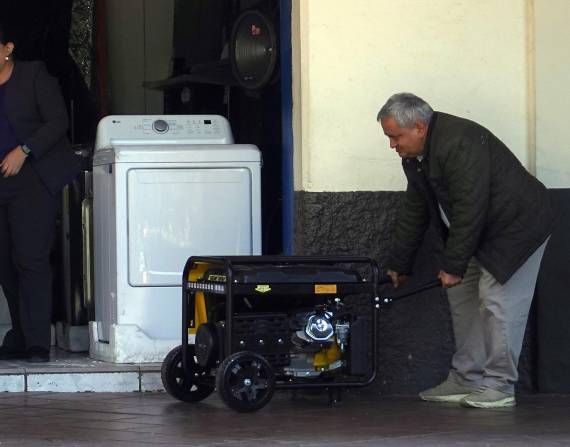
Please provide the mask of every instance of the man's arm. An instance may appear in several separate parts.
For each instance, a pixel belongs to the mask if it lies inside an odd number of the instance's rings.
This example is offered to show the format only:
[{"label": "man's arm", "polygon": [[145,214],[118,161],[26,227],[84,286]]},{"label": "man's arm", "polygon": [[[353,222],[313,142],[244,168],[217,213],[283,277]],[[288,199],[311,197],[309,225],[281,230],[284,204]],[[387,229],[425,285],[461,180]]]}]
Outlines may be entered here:
[{"label": "man's arm", "polygon": [[443,273],[460,277],[464,275],[469,261],[476,253],[486,219],[489,200],[491,171],[489,147],[485,136],[479,134],[476,138],[465,138],[460,145],[438,155],[438,161],[441,166],[444,178],[448,185],[450,214],[448,218],[450,223],[449,234],[443,255],[441,268]]},{"label": "man's arm", "polygon": [[416,254],[422,242],[424,235],[429,223],[429,213],[425,199],[420,191],[414,186],[412,182],[409,181],[403,202],[398,212],[395,227],[395,232],[389,265],[389,275],[392,279],[394,285],[397,286],[404,281],[407,274],[411,273]]}]

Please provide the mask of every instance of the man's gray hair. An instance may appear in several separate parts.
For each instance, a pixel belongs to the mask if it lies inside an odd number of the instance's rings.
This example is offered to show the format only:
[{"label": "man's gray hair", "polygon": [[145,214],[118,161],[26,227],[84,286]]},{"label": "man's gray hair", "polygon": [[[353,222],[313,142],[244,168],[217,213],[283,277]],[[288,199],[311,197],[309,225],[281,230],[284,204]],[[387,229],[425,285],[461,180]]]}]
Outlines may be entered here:
[{"label": "man's gray hair", "polygon": [[402,92],[392,95],[380,110],[377,116],[377,121],[389,117],[393,118],[398,126],[404,128],[412,127],[417,121],[429,124],[433,111],[430,105],[422,99],[411,93]]}]

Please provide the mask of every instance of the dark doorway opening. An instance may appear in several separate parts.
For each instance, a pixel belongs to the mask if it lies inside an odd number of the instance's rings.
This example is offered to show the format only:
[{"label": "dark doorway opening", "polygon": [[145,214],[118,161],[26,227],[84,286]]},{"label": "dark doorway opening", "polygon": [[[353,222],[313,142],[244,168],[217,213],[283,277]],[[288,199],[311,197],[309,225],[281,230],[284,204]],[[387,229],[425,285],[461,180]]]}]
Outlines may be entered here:
[{"label": "dark doorway opening", "polygon": [[[262,240],[263,254],[279,254],[283,252],[282,221],[283,190],[282,185],[282,115],[281,80],[279,63],[275,64],[263,86],[252,88],[243,85],[232,66],[230,53],[235,42],[236,24],[245,11],[254,11],[266,18],[278,39],[280,23],[280,0],[175,0],[172,72],[170,79],[147,86],[164,90],[164,114],[218,114],[226,117],[230,122],[236,143],[254,144],[261,150],[263,161],[261,186],[262,196]],[[251,24],[251,34],[260,33],[259,28]]]}]

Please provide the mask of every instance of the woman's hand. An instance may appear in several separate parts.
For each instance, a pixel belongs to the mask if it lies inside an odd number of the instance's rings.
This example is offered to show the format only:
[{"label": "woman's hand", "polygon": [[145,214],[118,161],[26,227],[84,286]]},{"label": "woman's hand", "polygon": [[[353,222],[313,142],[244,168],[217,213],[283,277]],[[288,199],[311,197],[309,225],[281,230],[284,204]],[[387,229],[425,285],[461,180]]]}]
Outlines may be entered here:
[{"label": "woman's hand", "polygon": [[23,152],[22,146],[18,145],[6,155],[0,164],[0,169],[4,177],[4,178],[17,175],[22,167],[28,155]]}]

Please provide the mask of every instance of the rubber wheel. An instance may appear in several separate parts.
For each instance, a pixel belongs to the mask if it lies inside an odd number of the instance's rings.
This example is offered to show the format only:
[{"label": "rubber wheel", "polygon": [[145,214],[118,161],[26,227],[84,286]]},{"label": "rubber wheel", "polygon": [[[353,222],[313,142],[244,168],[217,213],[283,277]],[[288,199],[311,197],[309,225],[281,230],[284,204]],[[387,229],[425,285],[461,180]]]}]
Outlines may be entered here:
[{"label": "rubber wheel", "polygon": [[219,356],[219,343],[217,330],[215,324],[207,322],[199,326],[196,333],[194,345],[194,351],[196,355],[196,360],[199,366],[206,368],[215,366]]},{"label": "rubber wheel", "polygon": [[265,358],[253,352],[241,351],[229,356],[219,365],[216,376],[216,387],[223,402],[230,408],[239,412],[251,412],[259,410],[271,400],[275,387],[275,377],[271,366]]},{"label": "rubber wheel", "polygon": [[180,345],[170,351],[163,361],[161,369],[161,377],[164,387],[169,394],[182,401],[189,402],[197,402],[206,398],[215,390],[214,386],[209,386],[196,383],[196,379],[209,375],[211,369],[199,367],[195,358],[195,353],[193,344],[188,346],[188,359],[190,363],[188,370],[191,374],[185,375],[182,363],[182,346]]}]

